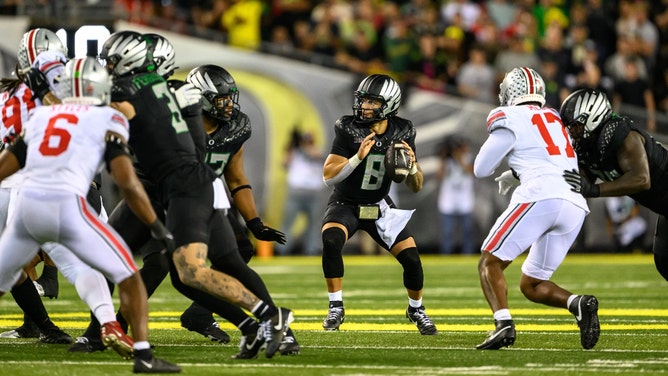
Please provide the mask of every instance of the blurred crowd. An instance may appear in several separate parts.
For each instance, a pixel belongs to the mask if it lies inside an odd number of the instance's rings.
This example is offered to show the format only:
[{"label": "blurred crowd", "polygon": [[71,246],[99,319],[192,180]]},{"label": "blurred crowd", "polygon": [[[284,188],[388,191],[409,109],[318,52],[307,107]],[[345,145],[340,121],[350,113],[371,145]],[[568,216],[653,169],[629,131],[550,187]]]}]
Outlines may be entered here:
[{"label": "blurred crowd", "polygon": [[668,111],[668,0],[626,0],[611,1],[595,0],[449,0],[441,1],[419,0],[392,1],[386,0],[264,0],[203,0],[195,1],[173,0],[118,0],[117,5],[128,20],[186,33],[204,34],[214,30],[224,33],[226,43],[232,46],[268,52],[366,74],[373,72],[389,73],[403,84],[495,104],[498,85],[505,72],[516,66],[529,66],[539,70],[547,82],[548,104],[556,108],[567,94],[581,87],[594,87],[605,90],[613,100],[617,110],[622,103],[645,110],[648,130],[655,130],[655,111]]},{"label": "blurred crowd", "polygon": [[[402,0],[159,0],[86,0],[94,2],[113,1],[114,15],[133,22],[198,36],[222,35],[222,41],[230,46],[261,51],[364,74],[387,72],[404,85],[470,98],[495,105],[498,85],[505,72],[516,66],[529,66],[539,71],[547,83],[548,105],[555,107],[571,92],[581,87],[594,87],[605,90],[613,100],[616,111],[622,103],[640,110],[650,132],[656,129],[655,112],[668,112],[668,0]],[[5,0],[3,4],[18,4],[20,0]]]}]

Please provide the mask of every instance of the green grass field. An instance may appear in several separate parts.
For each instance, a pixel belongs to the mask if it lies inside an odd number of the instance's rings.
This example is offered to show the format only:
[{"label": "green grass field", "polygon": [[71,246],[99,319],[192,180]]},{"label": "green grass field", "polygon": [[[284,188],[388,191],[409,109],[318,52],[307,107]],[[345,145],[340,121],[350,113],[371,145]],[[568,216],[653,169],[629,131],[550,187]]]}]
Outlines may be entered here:
[{"label": "green grass field", "polygon": [[[424,256],[425,281],[424,304],[440,330],[439,336],[420,336],[417,329],[403,317],[407,301],[402,284],[400,266],[390,256],[345,256],[346,274],[344,288],[346,319],[339,332],[324,332],[320,325],[327,311],[327,297],[319,258],[292,257],[255,259],[250,263],[264,278],[277,303],[293,309],[296,319],[292,326],[302,347],[301,355],[239,361],[229,357],[237,352],[239,333],[228,323],[221,321],[221,325],[232,337],[232,342],[224,345],[210,342],[197,334],[180,328],[179,315],[190,304],[165,281],[149,302],[151,311],[151,339],[156,355],[182,365],[184,375],[275,375],[281,373],[290,375],[642,375],[668,374],[668,302],[665,282],[655,270],[651,255],[570,255],[552,279],[575,293],[595,294],[599,300],[602,335],[594,350],[581,350],[579,332],[572,316],[565,310],[536,305],[526,300],[518,290],[521,259],[508,268],[509,298],[518,333],[514,347],[497,351],[481,351],[473,349],[493,327],[491,313],[480,290],[477,274],[477,257],[453,256]],[[66,345],[45,345],[32,340],[5,340],[0,340],[0,368],[4,375],[94,375],[131,374],[132,362],[123,360],[112,351],[84,354],[68,354]],[[61,278],[60,298],[44,301],[54,322],[73,336],[79,335],[87,324],[88,313],[72,287]],[[9,295],[0,300],[0,330],[4,331],[20,325],[23,316]]]}]

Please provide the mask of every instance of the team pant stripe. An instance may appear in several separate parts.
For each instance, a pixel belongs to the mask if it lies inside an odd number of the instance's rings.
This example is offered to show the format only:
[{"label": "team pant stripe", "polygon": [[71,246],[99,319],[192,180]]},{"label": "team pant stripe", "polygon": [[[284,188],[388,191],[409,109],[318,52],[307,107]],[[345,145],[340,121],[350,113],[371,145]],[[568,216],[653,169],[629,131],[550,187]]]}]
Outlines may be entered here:
[{"label": "team pant stripe", "polygon": [[494,230],[493,235],[487,243],[482,245],[483,251],[490,252],[494,252],[503,242],[503,241],[513,230],[522,217],[525,216],[534,204],[535,203],[521,203],[523,204],[518,204]]},{"label": "team pant stripe", "polygon": [[131,252],[126,247],[123,242],[118,239],[118,235],[115,234],[106,227],[105,227],[96,214],[91,212],[84,197],[79,197],[79,208],[84,217],[95,231],[101,234],[102,238],[120,255],[126,265],[131,269],[133,273],[137,271]]}]

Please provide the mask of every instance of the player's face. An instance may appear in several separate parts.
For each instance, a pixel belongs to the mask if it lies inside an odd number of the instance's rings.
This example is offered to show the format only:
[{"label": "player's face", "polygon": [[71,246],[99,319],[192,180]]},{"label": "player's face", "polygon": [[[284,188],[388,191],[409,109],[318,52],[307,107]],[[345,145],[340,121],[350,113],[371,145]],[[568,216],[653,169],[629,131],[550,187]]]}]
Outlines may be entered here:
[{"label": "player's face", "polygon": [[572,122],[574,123],[567,125],[567,129],[572,140],[574,146],[581,144],[584,134],[584,125],[580,123],[576,122]]},{"label": "player's face", "polygon": [[221,96],[214,97],[213,104],[216,108],[223,113],[225,118],[227,119],[231,118],[233,111],[234,107],[234,103],[230,95],[225,95]]},{"label": "player's face", "polygon": [[362,114],[365,119],[371,119],[375,117],[375,111],[381,108],[382,104],[380,100],[369,97],[364,97],[360,99],[360,103]]}]

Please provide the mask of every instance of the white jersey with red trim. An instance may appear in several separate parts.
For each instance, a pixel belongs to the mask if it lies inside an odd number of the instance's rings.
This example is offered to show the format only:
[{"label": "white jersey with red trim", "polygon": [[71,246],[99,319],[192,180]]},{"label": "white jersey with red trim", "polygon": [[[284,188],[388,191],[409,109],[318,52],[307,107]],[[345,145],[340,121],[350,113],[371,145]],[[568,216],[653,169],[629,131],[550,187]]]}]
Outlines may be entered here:
[{"label": "white jersey with red trim", "polygon": [[555,109],[530,105],[498,107],[491,111],[487,119],[487,126],[490,133],[497,129],[509,129],[515,136],[515,141],[507,157],[508,164],[517,174],[520,178],[520,184],[515,190],[511,199],[511,204],[525,203],[554,198],[560,198],[565,199],[588,211],[588,207],[585,198],[581,195],[570,190],[571,186],[566,183],[563,177],[564,170],[578,169],[578,162],[567,131],[562,122],[559,114]]},{"label": "white jersey with red trim", "polygon": [[42,106],[35,109],[24,128],[24,140],[28,147],[26,163],[24,168],[25,180],[22,186],[50,190],[58,189],[72,192],[85,197],[90,187],[90,183],[103,164],[103,157],[106,146],[105,137],[108,131],[116,132],[127,139],[129,135],[129,125],[125,116],[113,108],[70,104],[63,104],[52,106]]},{"label": "white jersey with red trim", "polygon": [[[41,104],[38,98],[33,99],[33,94],[26,84],[20,84],[16,91],[10,97],[9,92],[0,93],[0,103],[2,103],[2,107],[0,111],[2,124],[0,130],[0,141],[9,135],[19,135],[22,130],[22,126],[27,120],[31,111]],[[22,171],[20,171],[0,182],[0,188],[12,188],[18,186],[23,180]]]}]

